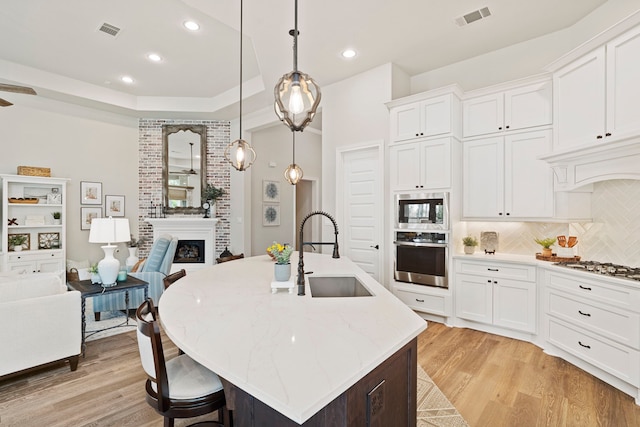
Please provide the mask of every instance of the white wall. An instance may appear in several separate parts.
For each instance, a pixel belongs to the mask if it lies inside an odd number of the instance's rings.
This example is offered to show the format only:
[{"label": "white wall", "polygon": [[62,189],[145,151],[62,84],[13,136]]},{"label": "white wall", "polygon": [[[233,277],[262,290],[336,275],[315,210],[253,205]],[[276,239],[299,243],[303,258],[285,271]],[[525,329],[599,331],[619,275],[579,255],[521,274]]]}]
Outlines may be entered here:
[{"label": "white wall", "polygon": [[[283,243],[295,244],[295,208],[294,199],[295,187],[289,184],[284,177],[284,171],[292,161],[292,138],[291,131],[278,121],[278,124],[252,133],[250,142],[257,154],[257,160],[251,168],[251,255],[261,255],[274,240]],[[302,169],[305,178],[318,177],[322,174],[321,150],[321,137],[317,134],[308,130],[303,132],[296,132],[296,162]],[[272,180],[280,183],[280,200],[277,204],[280,208],[280,226],[263,226],[262,217],[263,202],[262,191],[263,180]]]},{"label": "white wall", "polygon": [[[104,208],[104,195],[125,195],[125,214],[132,226],[132,232],[137,236],[136,228],[138,213],[138,167],[138,141],[137,120],[74,106],[37,97],[24,97],[18,100],[12,97],[13,106],[0,109],[0,139],[2,146],[2,155],[0,159],[0,173],[15,174],[19,165],[49,167],[53,177],[71,178],[67,188],[67,259],[99,261],[104,255],[98,244],[88,244],[88,231],[80,230],[80,181],[102,182]],[[124,261],[128,254],[121,243],[122,252],[115,256]]]},{"label": "white wall", "polygon": [[[389,133],[389,114],[385,103],[391,100],[392,95],[393,73],[395,67],[391,64],[386,64],[355,76],[323,88],[323,96],[322,157],[323,161],[322,174],[322,209],[332,215],[336,214],[335,188],[336,184],[336,148],[359,144],[370,141],[383,139],[387,141]],[[333,229],[323,220],[323,239],[332,241]]]},{"label": "white wall", "polygon": [[447,66],[416,75],[411,78],[411,93],[414,94],[451,84],[457,83],[466,91],[480,88],[541,73],[547,65],[636,11],[640,8],[639,0],[609,0],[589,15],[569,28],[512,46],[472,58]]}]

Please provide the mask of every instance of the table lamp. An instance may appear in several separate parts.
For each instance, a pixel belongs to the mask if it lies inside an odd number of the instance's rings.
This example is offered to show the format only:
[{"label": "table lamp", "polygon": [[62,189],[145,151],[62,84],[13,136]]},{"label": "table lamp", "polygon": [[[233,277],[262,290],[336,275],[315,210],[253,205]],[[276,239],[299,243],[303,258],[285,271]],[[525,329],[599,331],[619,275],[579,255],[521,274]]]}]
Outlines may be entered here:
[{"label": "table lamp", "polygon": [[89,239],[89,243],[106,243],[106,245],[102,246],[105,256],[98,264],[98,272],[101,278],[103,287],[115,286],[120,266],[120,262],[114,258],[114,251],[117,247],[114,243],[130,241],[131,236],[128,219],[124,218],[95,218],[91,221],[91,225]]}]

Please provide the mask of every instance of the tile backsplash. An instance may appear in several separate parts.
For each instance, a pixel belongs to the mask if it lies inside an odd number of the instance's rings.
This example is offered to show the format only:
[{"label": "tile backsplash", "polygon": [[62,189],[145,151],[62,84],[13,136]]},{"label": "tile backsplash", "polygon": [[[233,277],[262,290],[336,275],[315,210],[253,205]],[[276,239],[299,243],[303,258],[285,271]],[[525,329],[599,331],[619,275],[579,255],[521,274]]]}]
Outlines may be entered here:
[{"label": "tile backsplash", "polygon": [[541,249],[534,241],[535,238],[554,237],[560,235],[577,236],[579,244],[575,247],[576,254],[581,256],[583,260],[594,260],[631,266],[640,268],[640,180],[611,180],[594,184],[594,191],[592,195],[592,212],[593,222],[585,223],[569,223],[489,222],[466,222],[467,234],[479,238],[482,231],[496,231],[498,235],[498,251],[502,252],[526,255],[533,255]]}]

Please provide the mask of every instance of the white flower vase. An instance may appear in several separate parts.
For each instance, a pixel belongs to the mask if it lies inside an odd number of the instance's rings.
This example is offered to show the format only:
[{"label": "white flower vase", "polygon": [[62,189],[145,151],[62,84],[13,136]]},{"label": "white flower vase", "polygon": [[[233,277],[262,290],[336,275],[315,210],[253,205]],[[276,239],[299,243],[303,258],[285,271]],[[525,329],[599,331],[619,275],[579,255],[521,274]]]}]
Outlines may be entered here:
[{"label": "white flower vase", "polygon": [[127,271],[127,272],[131,272],[133,266],[137,263],[139,259],[136,254],[137,252],[137,247],[128,247],[129,255],[126,260],[125,263]]},{"label": "white flower vase", "polygon": [[274,267],[274,277],[275,281],[284,282],[288,281],[291,276],[291,265],[292,264],[289,263],[285,264],[275,264]]},{"label": "white flower vase", "polygon": [[17,245],[19,246],[13,246],[13,251],[18,252],[22,251],[23,249],[22,245]]}]

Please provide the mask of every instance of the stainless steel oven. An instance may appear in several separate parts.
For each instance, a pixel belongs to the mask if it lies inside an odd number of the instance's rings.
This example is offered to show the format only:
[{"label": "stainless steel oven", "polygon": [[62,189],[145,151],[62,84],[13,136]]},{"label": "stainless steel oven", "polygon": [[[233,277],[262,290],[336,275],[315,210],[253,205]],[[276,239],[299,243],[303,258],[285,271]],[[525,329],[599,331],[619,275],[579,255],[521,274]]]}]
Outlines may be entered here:
[{"label": "stainless steel oven", "polygon": [[444,233],[418,232],[396,232],[395,247],[395,269],[394,276],[396,281],[405,282],[422,285],[448,288],[447,262],[448,258],[448,234]]},{"label": "stainless steel oven", "polygon": [[395,200],[395,220],[397,229],[423,230],[449,230],[449,193],[419,193],[397,194]]}]

